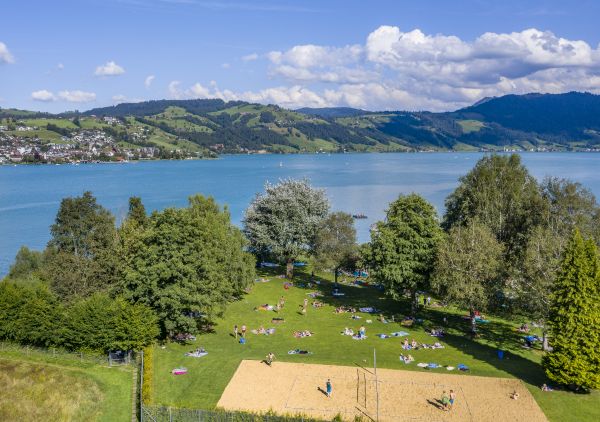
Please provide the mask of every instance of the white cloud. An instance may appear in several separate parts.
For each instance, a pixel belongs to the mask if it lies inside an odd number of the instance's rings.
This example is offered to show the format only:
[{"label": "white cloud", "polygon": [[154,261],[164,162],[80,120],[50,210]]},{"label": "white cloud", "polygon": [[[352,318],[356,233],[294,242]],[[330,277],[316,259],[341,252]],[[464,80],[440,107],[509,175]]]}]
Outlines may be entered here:
[{"label": "white cloud", "polygon": [[125,95],[121,94],[116,94],[118,95],[113,95],[112,98],[113,103],[120,103],[125,102],[127,98]]},{"label": "white cloud", "polygon": [[117,104],[126,102],[129,103],[136,103],[140,102],[145,101],[144,99],[140,98],[130,98],[122,94],[116,94],[118,95],[114,95],[111,97],[113,104]]},{"label": "white cloud", "polygon": [[58,97],[64,101],[80,103],[87,102],[91,102],[96,100],[96,94],[91,92],[87,92],[79,90],[69,91],[65,90],[58,93]]},{"label": "white cloud", "polygon": [[[600,94],[600,46],[593,47],[584,41],[563,38],[551,32],[532,28],[510,33],[485,33],[472,40],[465,40],[453,35],[427,34],[418,28],[406,32],[395,26],[381,26],[365,36],[364,44],[333,46],[309,44],[295,46],[283,51],[271,51],[264,55],[269,63],[268,76],[277,81],[273,87],[251,91],[235,91],[219,88],[215,82],[205,85],[197,83],[183,89],[179,80],[169,83],[169,97],[174,98],[215,98],[277,104],[288,107],[314,106],[349,106],[374,110],[393,109],[445,111],[469,105],[483,97],[504,95],[508,93],[586,91]],[[256,59],[259,55],[248,55],[241,59],[246,61]]]},{"label": "white cloud", "polygon": [[98,66],[95,71],[93,75],[100,76],[117,76],[125,73],[124,68],[120,66],[114,61],[110,61],[105,64]]},{"label": "white cloud", "polygon": [[53,93],[45,89],[41,90],[35,91],[31,93],[31,98],[36,101],[47,102],[55,101],[57,99],[56,98]]},{"label": "white cloud", "polygon": [[221,68],[226,69],[228,69],[232,66],[228,63],[222,63],[221,66]]},{"label": "white cloud", "polygon": [[155,76],[154,75],[150,75],[146,77],[144,81],[144,84],[147,89],[150,88],[150,87],[153,82],[155,78]]},{"label": "white cloud", "polygon": [[259,57],[260,56],[256,53],[252,53],[247,55],[246,55],[241,58],[243,60],[241,61],[246,61],[246,62],[250,61],[254,61],[258,59]]},{"label": "white cloud", "polygon": [[62,63],[58,63],[56,67],[58,71],[59,70],[63,70],[64,68],[64,64]]},{"label": "white cloud", "polygon": [[393,108],[447,110],[469,105],[482,97],[535,91],[542,92],[562,92],[572,90],[584,90],[600,94],[600,47],[592,47],[585,41],[562,38],[549,31],[542,31],[533,28],[511,33],[485,33],[472,40],[464,40],[454,35],[427,34],[417,28],[404,33],[398,26],[381,26],[368,34],[364,44],[339,46],[316,45],[312,44],[294,46],[285,51],[271,51],[265,55],[270,62],[269,75],[289,83],[288,90],[298,86],[317,95],[327,104],[358,106],[370,109]]},{"label": "white cloud", "polygon": [[174,80],[176,81],[171,81],[168,86],[168,93],[170,98],[175,99],[182,99],[183,95],[182,91],[180,89],[181,82]]},{"label": "white cloud", "polygon": [[272,51],[267,54],[267,58],[274,64],[286,64],[301,68],[333,66],[354,63],[362,56],[363,50],[362,46],[356,45],[347,46],[338,48],[308,44],[295,46],[286,52]]},{"label": "white cloud", "polygon": [[14,63],[14,58],[13,56],[8,49],[8,47],[2,42],[0,42],[0,64],[9,64]]}]

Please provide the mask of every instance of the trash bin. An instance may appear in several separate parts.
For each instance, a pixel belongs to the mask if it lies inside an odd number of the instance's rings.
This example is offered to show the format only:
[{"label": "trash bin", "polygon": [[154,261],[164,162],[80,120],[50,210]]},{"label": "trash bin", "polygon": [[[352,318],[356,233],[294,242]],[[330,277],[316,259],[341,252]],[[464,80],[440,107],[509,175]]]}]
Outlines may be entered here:
[{"label": "trash bin", "polygon": [[497,353],[499,359],[503,359],[504,355],[504,351],[502,350],[498,350]]}]

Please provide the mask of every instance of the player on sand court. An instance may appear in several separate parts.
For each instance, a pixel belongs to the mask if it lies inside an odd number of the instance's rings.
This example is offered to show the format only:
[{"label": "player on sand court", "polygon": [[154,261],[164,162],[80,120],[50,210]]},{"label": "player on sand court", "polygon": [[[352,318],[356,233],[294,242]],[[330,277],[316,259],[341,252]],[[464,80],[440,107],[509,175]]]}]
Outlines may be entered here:
[{"label": "player on sand court", "polygon": [[444,391],[442,395],[442,399],[441,400],[444,412],[445,411],[449,411],[450,407],[450,400],[447,394],[446,395],[446,391]]},{"label": "player on sand court", "polygon": [[275,355],[271,352],[266,356],[265,363],[269,366],[271,366],[275,358]]},{"label": "player on sand court", "polygon": [[451,389],[449,395],[449,399],[450,407],[449,405],[450,411],[453,407],[456,399],[456,393],[452,390]]},{"label": "player on sand court", "polygon": [[326,383],[326,394],[328,398],[330,398],[332,393],[332,385],[330,379],[328,379]]}]

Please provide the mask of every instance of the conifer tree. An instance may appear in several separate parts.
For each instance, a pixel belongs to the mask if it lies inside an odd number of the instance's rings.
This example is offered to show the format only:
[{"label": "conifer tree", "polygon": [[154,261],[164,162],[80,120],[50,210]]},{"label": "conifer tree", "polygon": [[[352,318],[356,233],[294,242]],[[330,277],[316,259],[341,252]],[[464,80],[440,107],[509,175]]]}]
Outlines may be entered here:
[{"label": "conifer tree", "polygon": [[546,373],[550,379],[557,383],[587,389],[596,389],[600,387],[600,267],[597,248],[592,240],[584,241],[579,231],[575,232],[565,251],[561,267],[557,279],[551,307],[550,317],[553,351],[544,356],[543,363]]}]

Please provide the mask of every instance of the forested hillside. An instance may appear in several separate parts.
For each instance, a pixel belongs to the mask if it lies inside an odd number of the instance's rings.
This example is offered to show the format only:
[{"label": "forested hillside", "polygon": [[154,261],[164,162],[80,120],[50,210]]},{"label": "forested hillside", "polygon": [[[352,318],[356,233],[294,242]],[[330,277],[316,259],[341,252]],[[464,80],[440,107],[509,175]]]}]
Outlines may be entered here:
[{"label": "forested hillside", "polygon": [[92,109],[81,113],[72,112],[55,115],[10,109],[0,109],[0,119],[6,121],[4,133],[15,134],[14,125],[20,123],[32,126],[36,130],[28,134],[49,141],[69,136],[82,129],[91,128],[104,131],[126,145],[153,146],[169,150],[186,150],[219,153],[274,152],[282,153],[321,152],[457,150],[595,150],[600,148],[600,95],[573,92],[564,94],[540,94],[512,95],[496,98],[487,98],[467,108],[445,113],[392,111],[370,112],[346,107],[290,110],[272,105],[252,104],[240,101],[226,102],[219,99],[163,100],[120,104],[116,106]]}]

